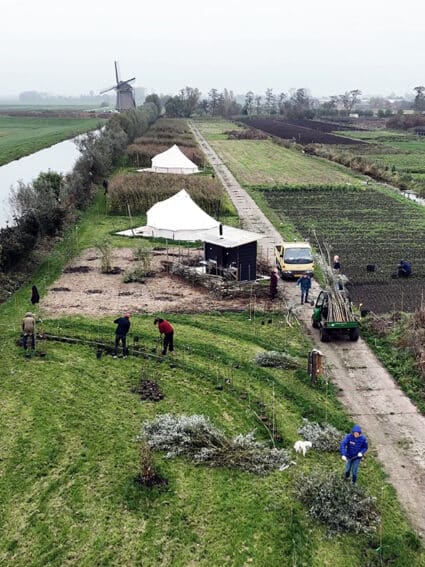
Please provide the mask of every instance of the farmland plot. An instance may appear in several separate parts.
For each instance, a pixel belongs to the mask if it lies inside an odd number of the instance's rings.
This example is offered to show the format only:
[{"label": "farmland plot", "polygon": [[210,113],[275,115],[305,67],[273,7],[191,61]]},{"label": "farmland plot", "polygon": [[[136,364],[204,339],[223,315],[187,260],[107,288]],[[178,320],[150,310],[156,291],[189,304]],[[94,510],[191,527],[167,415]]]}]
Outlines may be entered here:
[{"label": "farmland plot", "polygon": [[[378,312],[384,312],[396,309],[412,310],[420,305],[425,289],[425,209],[383,189],[349,187],[342,189],[263,190],[268,205],[282,218],[289,217],[301,234],[315,245],[316,239],[322,245],[326,242],[341,256],[343,271],[350,279],[350,290],[352,298],[356,303],[362,303],[365,308]],[[392,277],[401,258],[409,259],[413,265],[413,276],[406,280]],[[374,271],[367,271],[367,265],[374,265]]]},{"label": "farmland plot", "polygon": [[296,142],[302,144],[316,143],[325,144],[334,144],[363,145],[362,141],[339,136],[313,128],[301,126],[278,120],[263,118],[248,118],[243,120],[247,125],[264,131],[275,136],[285,139],[292,139]]},{"label": "farmland plot", "polygon": [[332,183],[349,184],[357,182],[355,177],[343,167],[315,158],[303,155],[296,151],[279,146],[271,141],[245,140],[216,140],[211,142],[212,146],[242,184],[248,185],[267,184],[289,184]]}]

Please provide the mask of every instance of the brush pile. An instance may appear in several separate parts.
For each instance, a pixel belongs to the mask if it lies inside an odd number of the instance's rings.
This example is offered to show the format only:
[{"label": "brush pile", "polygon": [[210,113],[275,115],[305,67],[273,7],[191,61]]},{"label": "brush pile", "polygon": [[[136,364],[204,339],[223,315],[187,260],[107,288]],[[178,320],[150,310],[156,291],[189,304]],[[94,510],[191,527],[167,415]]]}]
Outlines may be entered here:
[{"label": "brush pile", "polygon": [[357,485],[353,485],[345,481],[340,474],[318,471],[310,475],[302,475],[298,480],[297,485],[298,493],[302,502],[306,505],[309,514],[314,518],[324,523],[328,528],[329,537],[341,533],[348,532],[357,533],[369,533],[375,531],[380,522],[380,517],[376,505],[376,499],[368,495],[365,490]]},{"label": "brush pile", "polygon": [[264,475],[276,470],[283,471],[292,464],[289,454],[281,449],[271,448],[263,443],[254,440],[254,432],[237,436],[232,439],[227,438],[224,433],[215,427],[208,418],[202,415],[183,415],[175,416],[168,414],[161,414],[154,420],[144,424],[139,439],[146,439],[151,449],[166,452],[166,459],[186,455],[194,464],[203,464],[210,467],[223,467],[251,472],[260,475]]},{"label": "brush pile", "polygon": [[286,369],[293,369],[300,368],[300,364],[298,360],[285,352],[273,351],[265,351],[256,355],[255,360],[256,364],[262,367],[268,367]]},{"label": "brush pile", "polygon": [[311,422],[305,418],[304,424],[298,431],[300,435],[302,435],[304,439],[311,442],[314,449],[326,452],[337,452],[339,448],[339,445],[344,435],[336,428],[326,423],[322,424],[315,422]]}]

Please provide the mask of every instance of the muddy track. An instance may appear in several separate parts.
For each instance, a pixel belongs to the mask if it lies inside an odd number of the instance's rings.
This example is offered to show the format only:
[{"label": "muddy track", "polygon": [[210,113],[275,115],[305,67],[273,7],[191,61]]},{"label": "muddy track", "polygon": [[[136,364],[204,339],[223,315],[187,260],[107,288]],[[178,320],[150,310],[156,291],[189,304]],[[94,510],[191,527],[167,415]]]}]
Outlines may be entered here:
[{"label": "muddy track", "polygon": [[[299,303],[298,289],[294,283],[285,282],[280,284],[289,305],[293,305],[304,325],[306,333],[326,357],[326,368],[339,393],[340,400],[353,420],[361,424],[370,442],[370,452],[376,454],[396,491],[400,502],[415,529],[425,540],[425,509],[422,496],[425,492],[425,418],[398,386],[362,339],[355,343],[343,340],[325,344],[320,342],[318,331],[311,328],[312,308],[308,305],[296,307]],[[229,194],[237,210],[245,229],[265,233],[266,237],[259,242],[259,250],[263,257],[273,264],[273,245],[281,240],[279,234],[252,199],[239,184],[231,173],[201,135],[197,128],[192,124],[192,129],[200,145]],[[319,287],[314,283],[313,294],[317,296]]]}]

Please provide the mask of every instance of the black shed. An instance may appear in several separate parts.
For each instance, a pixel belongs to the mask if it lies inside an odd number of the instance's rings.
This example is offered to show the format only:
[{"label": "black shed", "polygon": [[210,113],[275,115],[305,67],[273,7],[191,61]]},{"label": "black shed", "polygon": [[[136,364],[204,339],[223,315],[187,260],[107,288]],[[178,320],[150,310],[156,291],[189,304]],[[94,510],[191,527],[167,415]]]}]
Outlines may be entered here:
[{"label": "black shed", "polygon": [[205,237],[204,248],[204,256],[207,263],[214,272],[220,275],[231,275],[236,281],[251,281],[256,279],[257,240],[262,237],[258,234],[226,226],[220,228],[219,234]]}]

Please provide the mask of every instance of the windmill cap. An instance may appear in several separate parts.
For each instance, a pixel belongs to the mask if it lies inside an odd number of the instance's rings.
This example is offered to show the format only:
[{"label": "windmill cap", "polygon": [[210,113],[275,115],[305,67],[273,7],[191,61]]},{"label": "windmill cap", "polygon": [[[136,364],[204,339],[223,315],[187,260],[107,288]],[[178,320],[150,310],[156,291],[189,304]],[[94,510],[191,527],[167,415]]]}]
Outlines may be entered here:
[{"label": "windmill cap", "polygon": [[362,431],[361,427],[358,425],[354,425],[352,429],[353,434],[355,432],[361,433]]}]

